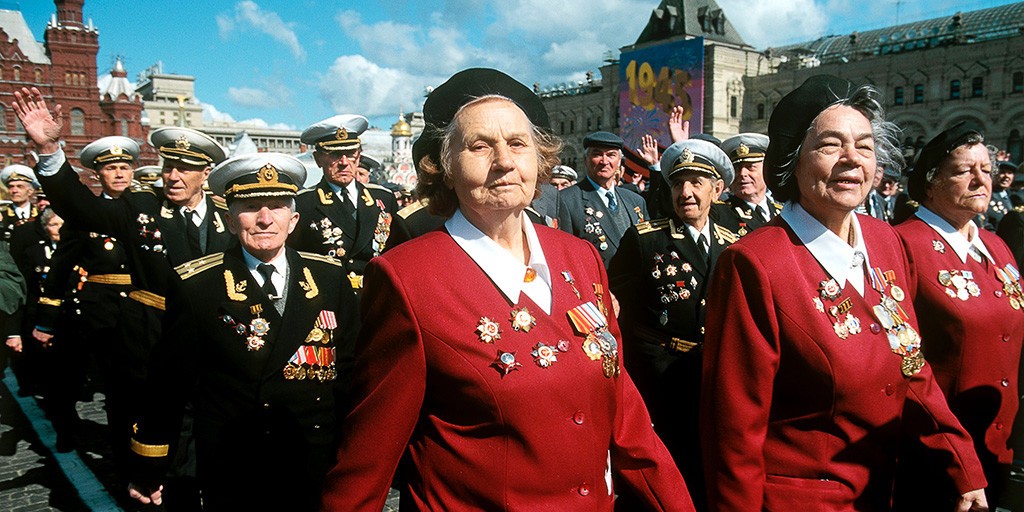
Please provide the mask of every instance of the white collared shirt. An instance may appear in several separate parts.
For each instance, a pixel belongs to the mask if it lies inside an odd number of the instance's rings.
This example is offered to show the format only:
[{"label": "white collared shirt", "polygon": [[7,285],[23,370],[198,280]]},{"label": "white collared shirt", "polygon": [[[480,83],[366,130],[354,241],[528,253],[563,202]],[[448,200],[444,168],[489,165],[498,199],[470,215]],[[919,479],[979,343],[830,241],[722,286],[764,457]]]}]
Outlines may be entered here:
[{"label": "white collared shirt", "polygon": [[[615,187],[614,182],[610,188],[606,188],[602,187],[595,182],[589,175],[587,178],[597,191],[600,197],[606,208],[610,207],[609,204],[608,192],[615,194]],[[620,201],[619,200],[616,193],[616,201]]]},{"label": "white collared shirt", "polygon": [[[857,215],[853,214],[852,228],[856,238],[855,246],[851,247],[846,241],[841,239],[808,213],[797,203],[787,202],[780,214],[811,254],[824,268],[828,275],[844,288],[847,283],[851,284],[860,295],[864,295],[865,268],[871,267],[862,232]],[[854,265],[860,259],[860,264]],[[857,257],[858,252],[861,256]]]},{"label": "white collared shirt", "polygon": [[[526,215],[522,215],[523,230],[530,255],[529,265],[525,265],[508,251],[469,222],[459,209],[445,224],[445,228],[455,241],[496,285],[505,297],[513,303],[518,303],[522,291],[547,314],[551,313],[552,293],[550,272],[540,243],[533,225]],[[523,282],[528,267],[536,271],[536,278],[530,283]]]},{"label": "white collared shirt", "polygon": [[328,182],[329,186],[335,193],[339,195],[343,193],[347,194],[353,206],[357,205],[356,201],[358,197],[358,191],[355,179],[346,186],[343,187],[332,182]]},{"label": "white collared shirt", "polygon": [[[280,254],[268,263],[274,267],[274,271],[271,275],[271,280],[279,297],[283,295],[286,284],[286,278],[288,265],[285,250],[281,250]],[[257,267],[264,262],[253,256],[243,247],[242,250],[244,260],[249,271],[260,288],[264,283],[263,275],[258,271]]]},{"label": "white collared shirt", "polygon": [[763,212],[767,221],[768,220],[772,219],[770,205],[767,195],[763,195],[761,203],[754,203],[747,201],[743,201],[750,206],[754,213],[758,213],[758,207],[763,208]]},{"label": "white collared shirt", "polygon": [[15,214],[18,219],[29,219],[31,216],[32,206],[30,201],[24,206],[14,206]]},{"label": "white collared shirt", "polygon": [[[708,252],[710,249],[710,219],[706,219],[705,223],[702,229],[698,230],[689,224],[686,224],[687,231],[694,241],[702,251]],[[708,247],[701,247],[699,240],[700,235],[704,235]]]},{"label": "white collared shirt", "polygon": [[978,228],[974,222],[968,222],[968,226],[971,236],[970,242],[954,227],[936,213],[921,205],[915,215],[927,224],[941,236],[962,262],[966,263],[970,247],[973,246],[994,265],[994,260],[979,236]]},{"label": "white collared shirt", "polygon": [[193,222],[197,226],[201,226],[202,222],[205,217],[208,208],[205,199],[205,192],[201,192],[202,196],[195,208],[191,209],[184,207],[179,208],[179,212],[187,221],[190,217],[187,213],[189,210],[194,211],[197,215],[191,217]]}]

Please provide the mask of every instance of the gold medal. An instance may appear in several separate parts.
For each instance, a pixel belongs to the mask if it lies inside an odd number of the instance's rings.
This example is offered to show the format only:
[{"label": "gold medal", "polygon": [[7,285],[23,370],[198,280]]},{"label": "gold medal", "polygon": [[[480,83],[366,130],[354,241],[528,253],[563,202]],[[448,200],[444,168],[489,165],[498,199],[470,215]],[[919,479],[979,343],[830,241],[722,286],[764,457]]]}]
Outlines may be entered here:
[{"label": "gold medal", "polygon": [[286,380],[295,380],[297,373],[297,367],[293,365],[289,364],[284,367],[283,371],[283,375]]},{"label": "gold medal", "polygon": [[611,378],[617,375],[619,371],[616,357],[606,356],[602,358],[602,369],[604,374],[606,378]]},{"label": "gold medal", "polygon": [[296,368],[295,379],[299,380],[303,380],[307,377],[307,372],[305,367],[300,366]]},{"label": "gold medal", "polygon": [[114,249],[114,245],[110,240],[106,240],[103,245],[104,249],[109,251]]},{"label": "gold medal", "polygon": [[536,320],[529,312],[527,308],[523,307],[524,308],[513,309],[511,312],[511,322],[514,330],[516,331],[529,332],[536,324]]},{"label": "gold medal", "polygon": [[318,327],[314,327],[309,333],[306,338],[305,343],[309,343],[322,341],[325,336],[325,332]]},{"label": "gold medal", "polygon": [[1016,310],[1020,310],[1021,306],[1020,302],[1019,301],[1016,297],[1010,297],[1009,300],[1011,307]]},{"label": "gold medal", "polygon": [[949,272],[945,270],[943,270],[938,273],[938,282],[944,286],[949,286],[951,283],[951,276]]},{"label": "gold medal", "polygon": [[893,299],[897,301],[902,302],[905,298],[905,294],[903,290],[899,287],[893,283],[890,288],[890,293]]},{"label": "gold medal", "polygon": [[925,361],[920,351],[915,351],[914,353],[903,357],[901,363],[901,372],[908,377],[915,375],[923,368]]}]

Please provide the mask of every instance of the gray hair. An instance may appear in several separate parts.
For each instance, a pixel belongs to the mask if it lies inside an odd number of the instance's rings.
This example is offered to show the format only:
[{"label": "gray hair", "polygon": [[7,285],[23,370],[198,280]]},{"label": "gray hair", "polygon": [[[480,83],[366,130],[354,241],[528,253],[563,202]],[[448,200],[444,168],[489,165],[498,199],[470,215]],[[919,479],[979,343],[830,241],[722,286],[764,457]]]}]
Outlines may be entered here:
[{"label": "gray hair", "polygon": [[[905,161],[899,142],[902,131],[895,123],[885,120],[885,113],[880,98],[881,94],[874,86],[865,84],[858,87],[846,98],[841,98],[822,111],[837,105],[848,106],[855,109],[867,118],[870,124],[875,145],[875,156],[877,169],[889,168],[894,169],[903,169]],[[794,192],[792,200],[799,201],[799,190],[791,180],[795,180],[795,173],[802,147],[802,141],[788,157],[782,168],[778,173],[778,183],[780,188],[788,188]],[[804,134],[811,132],[813,122]]]}]

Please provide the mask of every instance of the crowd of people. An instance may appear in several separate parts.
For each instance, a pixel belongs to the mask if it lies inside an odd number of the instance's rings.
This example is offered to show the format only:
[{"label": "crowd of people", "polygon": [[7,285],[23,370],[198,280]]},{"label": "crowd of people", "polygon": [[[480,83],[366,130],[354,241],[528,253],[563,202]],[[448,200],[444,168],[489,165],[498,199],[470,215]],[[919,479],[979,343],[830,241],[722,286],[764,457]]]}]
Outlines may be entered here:
[{"label": "crowd of people", "polygon": [[[412,147],[418,178],[414,202],[368,179],[360,138],[369,121],[355,113],[331,116],[301,132],[324,179],[306,189],[306,167],[292,156],[270,152],[230,156],[213,139],[191,128],[156,128],[147,140],[162,157],[161,168],[137,169],[141,147],[129,137],[101,137],[73,156],[61,149],[65,114],[34,89],[16,92],[15,110],[39,156],[33,167],[10,165],[0,175],[10,202],[1,208],[0,312],[9,362],[24,393],[39,395],[58,434],[57,451],[75,450],[78,419],[74,406],[92,364],[105,392],[109,439],[128,497],[174,510],[382,510],[390,488],[399,489],[403,510],[929,510],[1014,510],[1020,491],[1013,475],[1024,302],[1019,270],[1024,253],[1024,196],[1013,184],[1017,166],[985,141],[981,127],[956,123],[915,151],[905,152],[877,89],[827,75],[814,76],[778,102],[765,134],[742,133],[724,140],[691,132],[680,107],[670,114],[668,148],[647,135],[636,150],[648,163],[647,175],[623,173],[624,140],[610,131],[584,137],[584,170],[558,164],[563,142],[551,134],[546,109],[533,91],[499,70],[474,68],[458,72],[429,94],[422,109],[426,126]],[[72,158],[90,171],[76,174]]]}]

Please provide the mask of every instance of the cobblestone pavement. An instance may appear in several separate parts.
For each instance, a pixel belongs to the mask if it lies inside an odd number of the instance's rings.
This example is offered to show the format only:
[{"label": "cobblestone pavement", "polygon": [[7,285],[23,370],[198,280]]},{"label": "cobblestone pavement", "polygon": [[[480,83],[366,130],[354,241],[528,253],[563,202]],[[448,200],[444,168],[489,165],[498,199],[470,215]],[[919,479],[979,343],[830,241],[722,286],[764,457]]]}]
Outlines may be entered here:
[{"label": "cobblestone pavement", "polygon": [[[36,398],[17,396],[17,383],[7,369],[1,374],[0,387],[0,511],[9,512],[59,511],[74,512],[103,511],[162,511],[164,507],[137,505],[126,497],[126,484],[117,477],[112,464],[110,451],[105,440],[106,421],[102,393],[87,394],[78,404],[79,414],[83,421],[78,439],[78,449],[70,453],[57,453],[55,449],[55,434]],[[398,512],[398,493],[392,490],[383,512]]]}]

